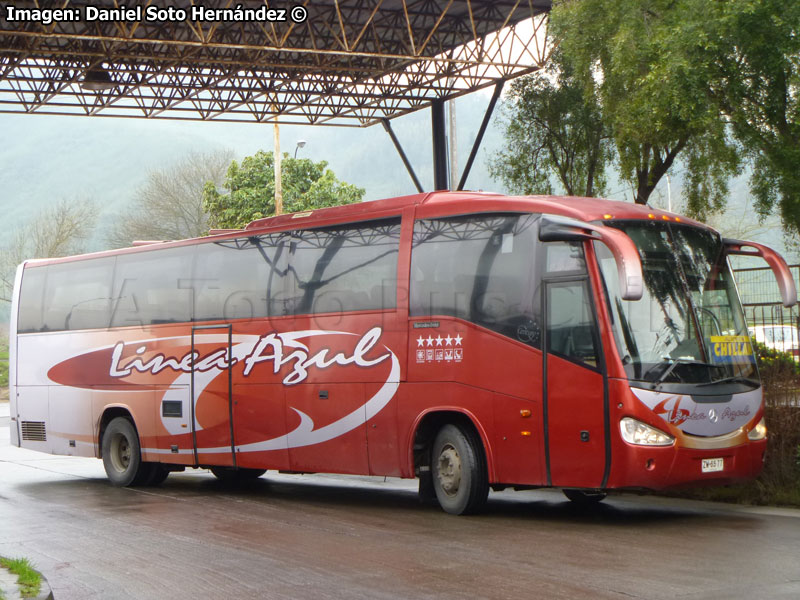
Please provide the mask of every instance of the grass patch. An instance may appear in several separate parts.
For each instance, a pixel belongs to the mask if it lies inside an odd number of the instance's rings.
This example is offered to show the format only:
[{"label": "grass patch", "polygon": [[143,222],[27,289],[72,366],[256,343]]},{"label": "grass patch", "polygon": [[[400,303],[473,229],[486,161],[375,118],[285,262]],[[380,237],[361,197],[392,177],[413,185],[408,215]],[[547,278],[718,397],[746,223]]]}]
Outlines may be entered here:
[{"label": "grass patch", "polygon": [[41,586],[41,575],[32,566],[28,559],[22,558],[14,559],[0,558],[0,565],[1,565],[17,576],[21,595],[25,598],[36,597],[39,593]]}]

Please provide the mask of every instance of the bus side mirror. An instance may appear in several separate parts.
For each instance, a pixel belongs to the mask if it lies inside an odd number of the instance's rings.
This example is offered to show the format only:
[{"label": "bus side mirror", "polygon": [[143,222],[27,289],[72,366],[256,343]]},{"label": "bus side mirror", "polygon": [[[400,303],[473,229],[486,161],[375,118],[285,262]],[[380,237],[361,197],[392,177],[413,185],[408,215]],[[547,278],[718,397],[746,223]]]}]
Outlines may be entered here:
[{"label": "bus side mirror", "polygon": [[[759,256],[767,262],[776,278],[779,288],[783,305],[788,308],[797,304],[797,292],[794,279],[786,262],[779,254],[770,248],[760,243],[724,238],[723,242],[726,253],[730,255]],[[745,251],[745,247],[754,249]]]},{"label": "bus side mirror", "polygon": [[558,241],[599,241],[608,247],[614,257],[617,267],[621,297],[625,300],[640,300],[643,294],[643,282],[641,260],[637,249],[633,241],[622,231],[604,226],[600,226],[570,218],[554,215],[543,215],[540,222],[539,235],[539,240],[543,242]]}]

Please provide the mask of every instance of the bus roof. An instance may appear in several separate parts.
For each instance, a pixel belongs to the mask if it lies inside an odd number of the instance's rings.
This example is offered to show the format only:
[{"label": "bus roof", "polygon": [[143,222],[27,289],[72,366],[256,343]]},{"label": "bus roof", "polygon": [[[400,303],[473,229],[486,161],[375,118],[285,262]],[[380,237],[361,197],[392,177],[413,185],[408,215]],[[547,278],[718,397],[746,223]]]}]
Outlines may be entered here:
[{"label": "bus roof", "polygon": [[487,212],[529,212],[560,215],[588,222],[594,221],[627,219],[675,221],[708,229],[707,225],[673,213],[637,204],[596,198],[553,196],[505,196],[499,193],[466,191],[457,192],[439,191],[371,201],[286,214],[255,220],[241,230],[222,230],[206,237],[164,242],[157,241],[144,243],[134,247],[86,254],[74,257],[36,259],[27,261],[32,267],[59,262],[67,262],[76,258],[92,258],[110,255],[147,251],[158,248],[239,237],[244,233],[251,234],[312,226],[324,226],[398,216],[406,207],[417,206],[423,217],[430,217]]},{"label": "bus roof", "polygon": [[460,192],[440,191],[319,209],[258,219],[247,225],[244,230],[279,229],[287,228],[288,224],[296,226],[304,220],[313,216],[315,220],[335,221],[360,220],[377,214],[400,211],[407,206],[418,205],[429,207],[441,207],[441,212],[448,214],[468,214],[473,212],[518,211],[561,215],[588,222],[611,219],[633,219],[678,221],[708,229],[707,225],[673,213],[638,204],[596,198],[556,196],[507,196],[490,192]]}]

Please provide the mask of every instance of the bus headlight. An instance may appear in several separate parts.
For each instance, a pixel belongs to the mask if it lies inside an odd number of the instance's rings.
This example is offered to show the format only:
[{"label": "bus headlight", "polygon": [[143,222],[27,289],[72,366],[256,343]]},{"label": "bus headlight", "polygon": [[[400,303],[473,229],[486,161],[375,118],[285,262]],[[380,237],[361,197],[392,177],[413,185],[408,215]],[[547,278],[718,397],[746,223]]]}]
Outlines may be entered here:
[{"label": "bus headlight", "polygon": [[631,444],[649,446],[668,446],[674,444],[674,438],[668,434],[632,418],[626,417],[620,420],[620,427],[622,438],[627,442]]},{"label": "bus headlight", "polygon": [[765,419],[763,417],[759,422],[752,430],[748,432],[748,439],[752,441],[757,441],[765,439],[767,435],[767,428],[765,423]]}]

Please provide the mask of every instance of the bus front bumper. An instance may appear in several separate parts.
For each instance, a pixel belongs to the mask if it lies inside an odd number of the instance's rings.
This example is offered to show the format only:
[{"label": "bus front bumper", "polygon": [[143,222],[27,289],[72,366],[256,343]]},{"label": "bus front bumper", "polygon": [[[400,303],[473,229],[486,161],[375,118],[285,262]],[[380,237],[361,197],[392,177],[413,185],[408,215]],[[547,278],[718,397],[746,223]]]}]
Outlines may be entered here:
[{"label": "bus front bumper", "polygon": [[704,449],[681,447],[658,447],[636,446],[624,443],[624,448],[619,448],[616,456],[612,457],[612,470],[608,488],[641,488],[655,490],[692,486],[725,485],[755,479],[763,469],[767,443],[765,439],[726,448]]}]

